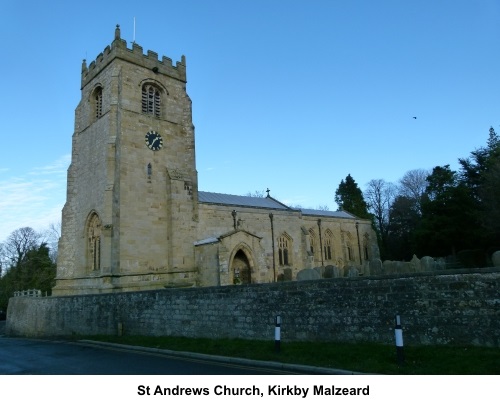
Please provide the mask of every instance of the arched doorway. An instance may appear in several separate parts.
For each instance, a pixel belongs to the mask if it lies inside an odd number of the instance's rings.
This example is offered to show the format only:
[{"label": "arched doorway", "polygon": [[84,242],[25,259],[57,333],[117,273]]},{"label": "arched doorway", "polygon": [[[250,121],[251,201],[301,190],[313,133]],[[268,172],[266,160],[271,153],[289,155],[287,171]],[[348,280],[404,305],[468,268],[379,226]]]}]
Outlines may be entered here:
[{"label": "arched doorway", "polygon": [[239,249],[236,253],[232,261],[233,283],[236,284],[251,284],[251,268],[250,263],[247,256],[243,250]]}]

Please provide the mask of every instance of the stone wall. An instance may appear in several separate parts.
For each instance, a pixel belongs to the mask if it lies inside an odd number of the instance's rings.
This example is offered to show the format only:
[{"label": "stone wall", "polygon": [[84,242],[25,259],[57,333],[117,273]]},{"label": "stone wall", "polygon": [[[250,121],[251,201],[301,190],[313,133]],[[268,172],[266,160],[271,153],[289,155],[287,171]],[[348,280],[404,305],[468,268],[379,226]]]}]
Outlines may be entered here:
[{"label": "stone wall", "polygon": [[393,344],[394,334],[394,317],[397,313],[402,318],[405,345],[440,344],[465,344],[500,347],[500,268],[489,268],[450,273],[373,276],[217,287],[160,290],[122,293],[39,298],[15,297],[10,299],[7,317],[7,334],[38,337],[102,334],[155,335],[217,338],[274,339],[274,318],[279,313],[282,317],[282,341],[369,341]]}]

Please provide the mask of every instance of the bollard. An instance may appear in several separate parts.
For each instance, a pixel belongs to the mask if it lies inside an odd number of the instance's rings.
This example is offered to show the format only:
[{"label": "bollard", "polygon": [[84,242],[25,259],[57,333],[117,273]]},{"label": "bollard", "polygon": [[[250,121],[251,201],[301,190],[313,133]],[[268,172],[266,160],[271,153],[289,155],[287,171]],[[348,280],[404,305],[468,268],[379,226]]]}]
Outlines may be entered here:
[{"label": "bollard", "polygon": [[396,349],[398,365],[400,366],[404,365],[404,361],[403,340],[403,333],[401,323],[401,319],[399,315],[395,315],[395,333]]},{"label": "bollard", "polygon": [[279,315],[277,315],[275,319],[275,350],[278,354],[280,351],[280,336],[281,320],[281,316]]}]

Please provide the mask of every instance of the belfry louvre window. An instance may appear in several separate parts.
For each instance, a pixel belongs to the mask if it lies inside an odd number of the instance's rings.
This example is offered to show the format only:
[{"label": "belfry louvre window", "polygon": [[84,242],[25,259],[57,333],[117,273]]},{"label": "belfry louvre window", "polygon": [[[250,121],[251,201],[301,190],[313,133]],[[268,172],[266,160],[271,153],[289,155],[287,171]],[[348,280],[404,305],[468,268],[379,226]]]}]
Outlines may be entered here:
[{"label": "belfry louvre window", "polygon": [[160,91],[152,85],[144,85],[142,89],[142,112],[148,114],[152,115],[160,119],[161,109],[160,111],[161,104],[161,100]]},{"label": "belfry louvre window", "polygon": [[92,111],[93,121],[95,121],[102,117],[103,109],[103,90],[101,86],[97,86],[92,93],[91,97]]}]

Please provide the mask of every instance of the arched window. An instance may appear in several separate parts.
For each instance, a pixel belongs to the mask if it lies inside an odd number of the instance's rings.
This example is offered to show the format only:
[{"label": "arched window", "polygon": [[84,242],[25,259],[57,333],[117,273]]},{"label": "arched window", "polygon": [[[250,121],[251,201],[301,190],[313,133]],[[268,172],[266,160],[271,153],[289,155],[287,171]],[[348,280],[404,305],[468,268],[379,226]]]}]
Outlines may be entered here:
[{"label": "arched window", "polygon": [[152,115],[160,119],[161,113],[161,96],[160,92],[157,88],[152,85],[147,84],[142,87],[142,112],[148,114]]},{"label": "arched window", "polygon": [[333,254],[332,255],[333,247],[333,235],[332,233],[328,228],[325,233],[324,248],[324,256],[325,260],[332,260]]},{"label": "arched window", "polygon": [[95,270],[99,270],[101,266],[101,237],[102,225],[101,221],[99,217],[96,213],[93,213],[89,220],[88,226],[87,237],[87,248],[88,266],[91,271]]},{"label": "arched window", "polygon": [[95,118],[98,119],[102,116],[102,88],[98,88],[96,92],[94,97],[95,99]]},{"label": "arched window", "polygon": [[285,232],[278,240],[278,254],[279,264],[280,266],[289,265],[291,264],[291,259],[290,255],[291,249],[291,239]]},{"label": "arched window", "polygon": [[344,256],[347,261],[354,261],[355,259],[352,244],[351,236],[349,232],[343,232],[342,235],[342,240],[344,248]]},{"label": "arched window", "polygon": [[316,257],[318,250],[316,246],[316,242],[317,240],[316,235],[313,229],[309,229],[309,230],[310,250],[312,255],[316,260]]},{"label": "arched window", "polygon": [[93,91],[91,97],[90,97],[92,108],[92,121],[95,121],[102,117],[103,111],[103,89],[99,84]]}]

